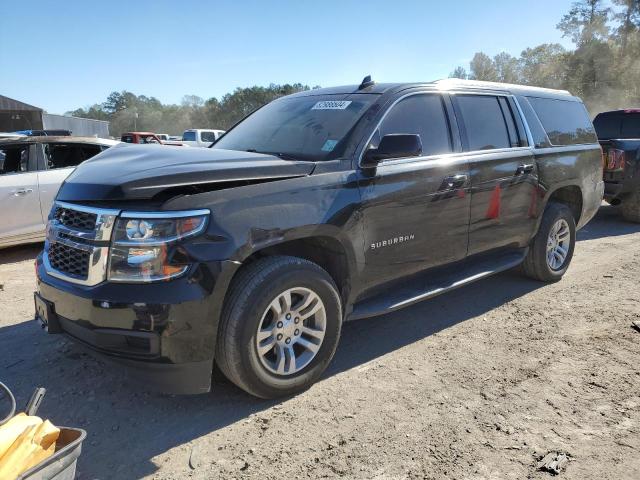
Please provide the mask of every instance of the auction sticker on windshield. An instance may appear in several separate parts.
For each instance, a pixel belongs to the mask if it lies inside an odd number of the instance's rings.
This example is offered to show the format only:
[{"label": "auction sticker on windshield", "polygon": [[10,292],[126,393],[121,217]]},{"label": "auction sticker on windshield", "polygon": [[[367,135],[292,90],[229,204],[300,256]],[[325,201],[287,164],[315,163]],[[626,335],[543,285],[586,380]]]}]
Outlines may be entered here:
[{"label": "auction sticker on windshield", "polygon": [[352,102],[350,101],[318,101],[312,108],[312,110],[343,110],[347,108]]}]

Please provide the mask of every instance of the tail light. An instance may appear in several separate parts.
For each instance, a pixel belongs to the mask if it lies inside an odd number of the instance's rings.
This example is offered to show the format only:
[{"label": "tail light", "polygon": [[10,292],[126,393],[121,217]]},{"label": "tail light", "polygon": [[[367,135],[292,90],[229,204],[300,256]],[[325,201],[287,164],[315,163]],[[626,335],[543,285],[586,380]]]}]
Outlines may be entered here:
[{"label": "tail light", "polygon": [[625,154],[624,150],[616,149],[609,149],[606,154],[606,170],[612,171],[615,170],[623,170],[625,166]]}]

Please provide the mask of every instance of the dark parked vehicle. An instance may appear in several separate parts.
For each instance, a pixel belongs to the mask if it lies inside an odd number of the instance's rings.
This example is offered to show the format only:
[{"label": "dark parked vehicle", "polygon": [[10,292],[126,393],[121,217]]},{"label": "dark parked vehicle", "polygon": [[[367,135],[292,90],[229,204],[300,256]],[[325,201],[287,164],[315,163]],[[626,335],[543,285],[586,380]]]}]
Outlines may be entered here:
[{"label": "dark parked vehicle", "polygon": [[629,221],[640,222],[640,109],[628,109],[622,110],[599,113],[594,120],[594,125],[604,153],[604,164],[605,200],[613,205],[621,205],[623,217]]},{"label": "dark parked vehicle", "polygon": [[313,90],[278,99],[251,114],[208,149],[164,149],[121,145],[82,165],[65,182],[52,209],[47,243],[37,262],[36,315],[51,333],[63,333],[126,364],[144,380],[176,393],[209,391],[214,362],[230,380],[253,395],[268,398],[295,393],[316,382],[333,357],[344,321],[388,313],[518,265],[530,277],[547,282],[559,281],[571,263],[576,233],[596,213],[603,196],[601,150],[583,103],[567,92],[478,82],[450,81],[416,84],[376,84],[367,79],[360,85]]}]

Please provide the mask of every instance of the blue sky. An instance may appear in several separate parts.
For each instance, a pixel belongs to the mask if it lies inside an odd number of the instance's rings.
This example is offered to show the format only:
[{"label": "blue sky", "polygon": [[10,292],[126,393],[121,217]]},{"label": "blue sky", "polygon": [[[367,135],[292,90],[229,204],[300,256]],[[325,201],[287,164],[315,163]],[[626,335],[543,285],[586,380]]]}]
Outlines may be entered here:
[{"label": "blue sky", "polygon": [[189,1],[88,1],[68,0],[61,2],[32,0],[28,2],[6,2],[0,9],[0,94],[41,107],[54,114],[104,101],[111,91],[122,89],[159,98],[163,102],[179,102],[184,94],[194,94],[204,98],[219,97],[237,87],[299,82],[310,85],[328,86],[358,82],[369,73],[378,81],[418,81],[446,77],[458,64],[467,67],[474,52],[481,50],[491,55],[504,51],[517,55],[524,48],[546,42],[557,42],[571,46],[554,27],[570,6],[571,0],[536,0],[534,9],[528,1],[491,0],[405,1],[352,0],[332,1]]}]

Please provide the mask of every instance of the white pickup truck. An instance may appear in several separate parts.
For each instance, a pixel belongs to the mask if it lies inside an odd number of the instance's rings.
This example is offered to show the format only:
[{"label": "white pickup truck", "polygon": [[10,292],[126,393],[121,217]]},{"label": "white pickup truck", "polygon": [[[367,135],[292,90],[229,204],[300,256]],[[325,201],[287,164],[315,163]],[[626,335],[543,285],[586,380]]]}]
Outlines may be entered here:
[{"label": "white pickup truck", "polygon": [[182,143],[194,147],[209,147],[214,142],[218,140],[225,132],[224,130],[200,129],[189,129],[184,131],[182,138]]}]

